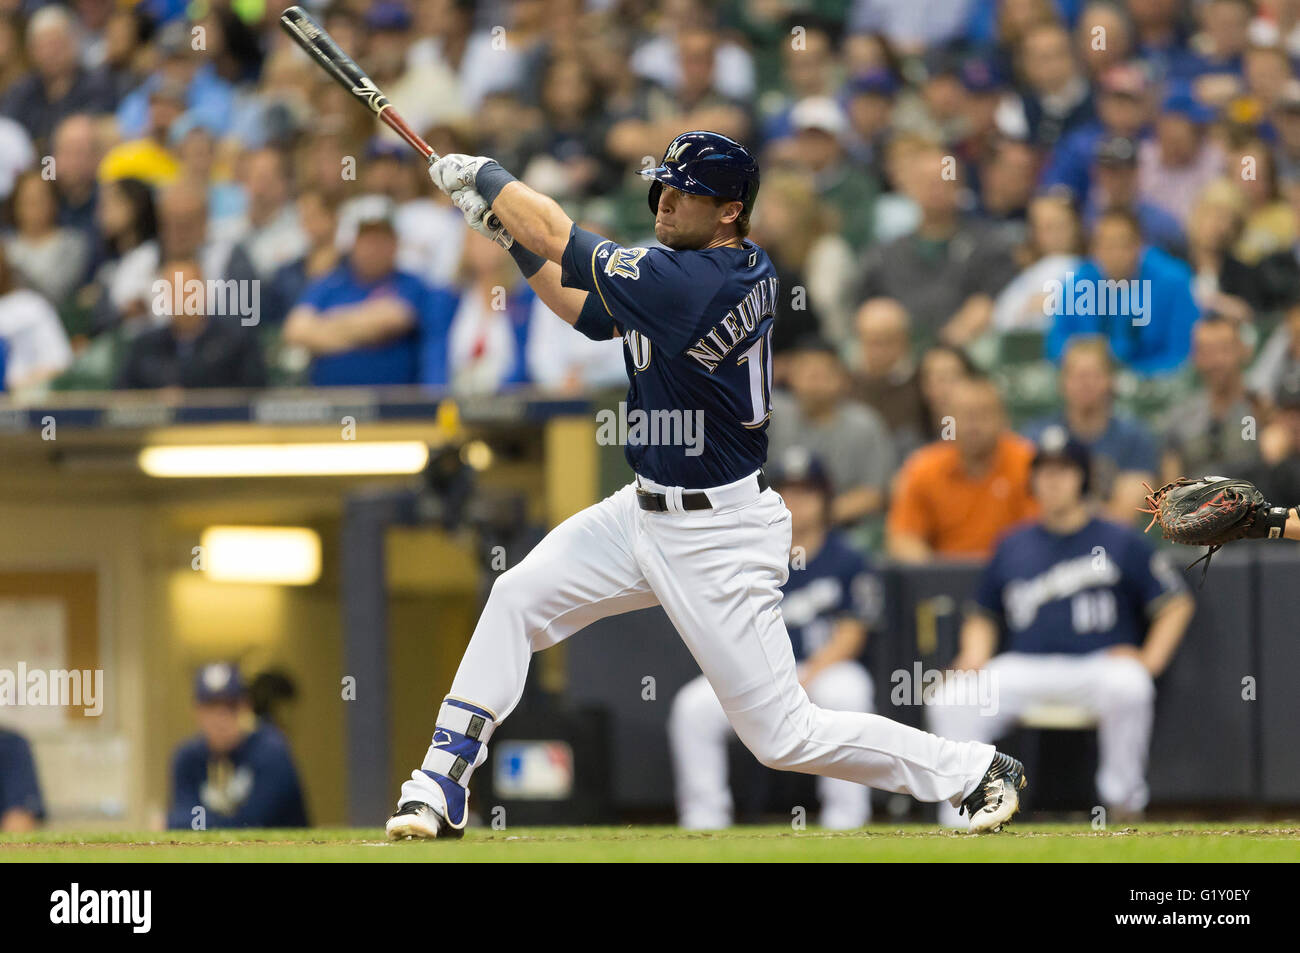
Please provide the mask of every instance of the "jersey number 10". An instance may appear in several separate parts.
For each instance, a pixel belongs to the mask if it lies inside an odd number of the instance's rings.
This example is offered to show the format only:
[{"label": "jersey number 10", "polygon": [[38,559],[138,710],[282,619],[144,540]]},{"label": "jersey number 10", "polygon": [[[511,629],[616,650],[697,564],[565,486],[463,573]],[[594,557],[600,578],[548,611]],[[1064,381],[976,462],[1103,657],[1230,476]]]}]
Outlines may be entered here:
[{"label": "jersey number 10", "polygon": [[766,422],[772,411],[771,396],[773,375],[771,345],[771,327],[737,358],[737,365],[748,365],[749,375],[749,387],[752,410],[752,417],[744,422],[744,426],[751,428],[760,426]]}]

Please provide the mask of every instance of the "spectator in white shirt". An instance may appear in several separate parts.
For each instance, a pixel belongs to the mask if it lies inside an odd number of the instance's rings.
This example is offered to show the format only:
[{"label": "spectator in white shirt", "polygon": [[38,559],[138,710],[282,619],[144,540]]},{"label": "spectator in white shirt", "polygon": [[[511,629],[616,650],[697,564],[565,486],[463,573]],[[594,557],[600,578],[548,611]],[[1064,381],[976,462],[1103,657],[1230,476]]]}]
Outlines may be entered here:
[{"label": "spectator in white shirt", "polygon": [[44,385],[68,367],[72,358],[71,349],[64,329],[54,309],[46,299],[34,291],[19,286],[3,252],[0,252],[0,339],[4,342],[5,360],[0,370],[4,376],[5,390],[18,393]]}]

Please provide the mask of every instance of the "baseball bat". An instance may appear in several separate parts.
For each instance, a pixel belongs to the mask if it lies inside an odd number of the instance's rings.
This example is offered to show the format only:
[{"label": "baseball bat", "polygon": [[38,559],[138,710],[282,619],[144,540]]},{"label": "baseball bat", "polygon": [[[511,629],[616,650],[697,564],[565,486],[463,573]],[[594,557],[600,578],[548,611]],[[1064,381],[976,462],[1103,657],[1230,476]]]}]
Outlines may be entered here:
[{"label": "baseball bat", "polygon": [[[369,76],[337,44],[325,29],[304,9],[295,5],[284,10],[280,17],[281,27],[326,73],[395,132],[432,165],[439,157],[438,153],[411,128]],[[490,229],[497,230],[501,225],[499,218],[489,210],[484,222]],[[507,248],[513,240],[502,230],[497,242]]]}]

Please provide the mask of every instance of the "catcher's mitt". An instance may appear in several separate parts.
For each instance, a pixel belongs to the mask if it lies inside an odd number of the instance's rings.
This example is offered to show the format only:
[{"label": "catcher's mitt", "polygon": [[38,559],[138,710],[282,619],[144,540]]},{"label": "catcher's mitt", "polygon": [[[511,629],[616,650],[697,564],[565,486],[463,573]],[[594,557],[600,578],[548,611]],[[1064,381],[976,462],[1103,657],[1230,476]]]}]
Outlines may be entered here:
[{"label": "catcher's mitt", "polygon": [[1240,539],[1281,537],[1287,521],[1289,509],[1270,505],[1255,485],[1245,480],[1206,475],[1196,479],[1182,478],[1150,493],[1146,498],[1149,508],[1140,511],[1153,514],[1147,529],[1159,522],[1164,538],[1186,545],[1208,546],[1209,550],[1189,567],[1205,559],[1207,572],[1210,558],[1226,543]]}]

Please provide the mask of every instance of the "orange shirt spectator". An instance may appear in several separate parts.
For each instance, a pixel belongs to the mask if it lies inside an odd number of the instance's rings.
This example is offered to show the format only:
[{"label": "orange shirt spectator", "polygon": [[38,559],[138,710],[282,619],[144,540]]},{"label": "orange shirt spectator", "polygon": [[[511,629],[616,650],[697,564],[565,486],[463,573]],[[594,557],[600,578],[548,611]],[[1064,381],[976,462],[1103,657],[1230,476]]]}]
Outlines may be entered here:
[{"label": "orange shirt spectator", "polygon": [[890,555],[900,561],[918,563],[936,557],[959,558],[987,558],[999,536],[1012,525],[1037,515],[1037,505],[1030,493],[1029,478],[1034,450],[1032,444],[1007,429],[997,388],[987,379],[964,380],[954,398],[952,419],[953,439],[937,441],[917,450],[907,461],[898,476],[887,522],[887,544]]}]

